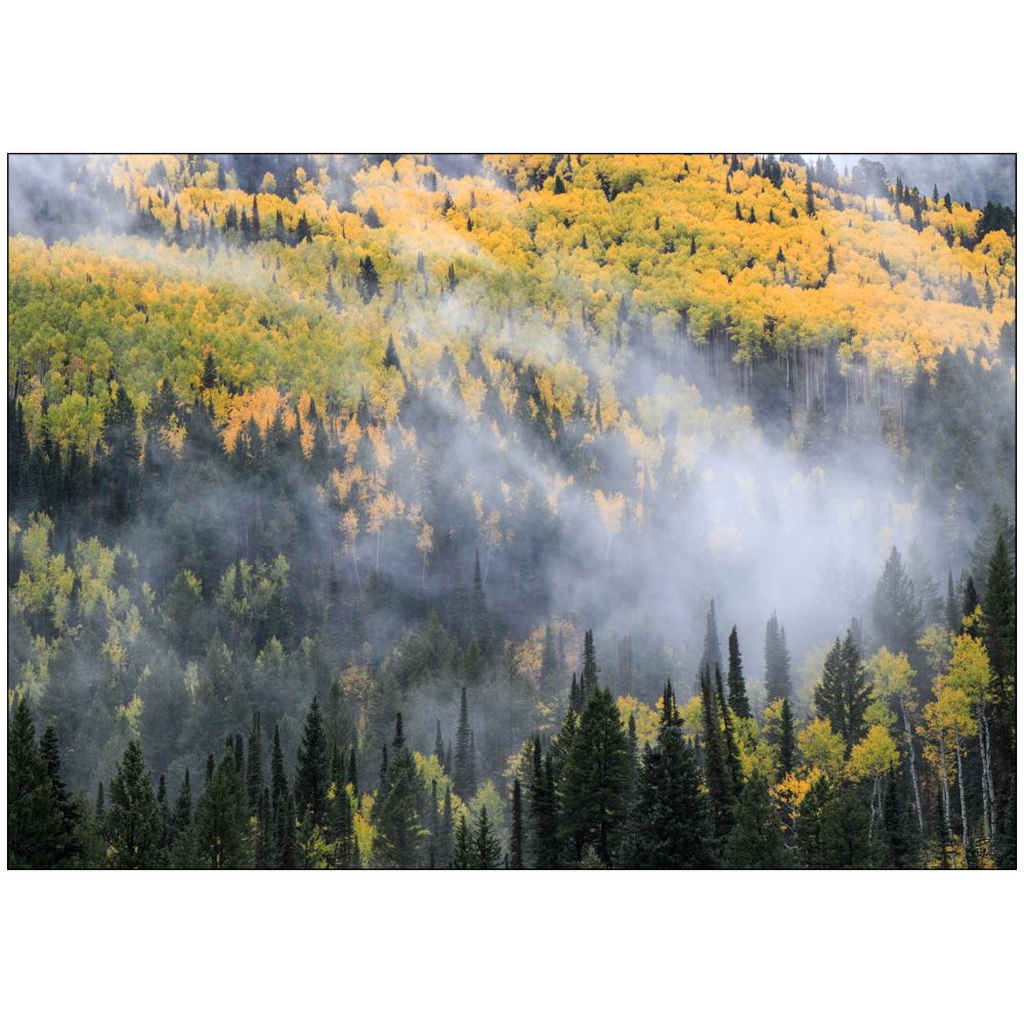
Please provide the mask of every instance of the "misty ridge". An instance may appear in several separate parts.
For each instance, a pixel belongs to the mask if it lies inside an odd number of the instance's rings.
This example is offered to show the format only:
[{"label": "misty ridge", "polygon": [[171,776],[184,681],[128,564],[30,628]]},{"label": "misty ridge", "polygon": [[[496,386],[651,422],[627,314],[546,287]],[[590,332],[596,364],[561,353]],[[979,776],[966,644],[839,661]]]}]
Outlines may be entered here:
[{"label": "misty ridge", "polygon": [[[9,158],[9,743],[22,759],[7,784],[16,815],[11,866],[338,867],[970,867],[1015,865],[1015,215],[1004,190],[966,203],[920,185],[893,182],[868,159],[841,175],[830,160],[727,155],[668,158],[283,157]],[[943,181],[991,180],[950,163]]]}]

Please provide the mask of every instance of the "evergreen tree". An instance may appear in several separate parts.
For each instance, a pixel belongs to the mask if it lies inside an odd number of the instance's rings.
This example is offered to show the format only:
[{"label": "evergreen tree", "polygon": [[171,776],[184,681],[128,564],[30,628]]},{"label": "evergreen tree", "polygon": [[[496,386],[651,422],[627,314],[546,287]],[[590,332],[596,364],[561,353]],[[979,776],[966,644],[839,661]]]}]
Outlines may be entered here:
[{"label": "evergreen tree", "polygon": [[57,734],[53,725],[49,725],[45,730],[39,746],[40,755],[49,781],[53,803],[57,810],[61,823],[55,854],[56,866],[68,867],[75,863],[82,853],[82,849],[78,834],[81,818],[78,807],[68,790],[63,777]]},{"label": "evergreen tree", "polygon": [[25,698],[21,697],[8,727],[8,868],[43,868],[57,866],[64,822],[56,802],[47,769],[35,740],[34,724]]},{"label": "evergreen tree", "polygon": [[790,674],[790,661],[786,642],[784,629],[780,628],[776,615],[774,611],[766,626],[766,630],[764,650],[765,654],[765,679],[768,702],[788,697],[791,689]]},{"label": "evergreen tree", "polygon": [[139,742],[130,740],[122,760],[117,766],[110,788],[107,824],[112,866],[119,868],[149,868],[155,866],[162,830],[158,807],[149,772],[145,764]]},{"label": "evergreen tree", "polygon": [[467,802],[476,792],[476,774],[472,746],[472,732],[470,728],[466,688],[462,686],[459,722],[456,733],[456,741],[454,757],[454,772],[452,782],[455,793]]},{"label": "evergreen tree", "polygon": [[722,843],[733,826],[733,804],[735,796],[728,752],[722,730],[718,699],[712,688],[709,669],[705,669],[700,678],[703,732],[704,765],[708,792],[711,799],[714,821],[715,842]]},{"label": "evergreen tree", "polygon": [[520,782],[517,776],[513,783],[512,804],[512,829],[510,849],[510,867],[514,869],[521,869],[525,867],[524,860],[524,842],[522,796]]},{"label": "evergreen tree", "polygon": [[588,701],[591,693],[596,692],[598,685],[598,670],[593,635],[590,629],[585,631],[582,668],[579,681],[579,700],[580,708],[584,707]]},{"label": "evergreen tree", "polygon": [[726,867],[736,869],[776,869],[790,867],[789,853],[784,843],[778,815],[772,802],[768,782],[762,775],[755,773],[743,787],[736,805],[736,822],[726,840],[724,851],[724,862]]},{"label": "evergreen tree", "polygon": [[501,848],[488,819],[487,809],[484,805],[480,810],[473,841],[474,867],[481,869],[497,869],[501,862]]},{"label": "evergreen tree", "polygon": [[463,870],[475,868],[475,853],[465,815],[460,813],[459,822],[455,830],[453,851],[451,865],[452,869]]},{"label": "evergreen tree", "polygon": [[280,799],[275,812],[275,838],[276,868],[283,870],[292,870],[298,866],[298,850],[297,846],[295,802],[292,794],[286,792]]},{"label": "evergreen tree", "polygon": [[546,759],[542,758],[540,737],[535,737],[533,744],[533,769],[530,781],[529,835],[532,866],[539,869],[551,869],[557,867],[559,847],[553,769],[550,753]]},{"label": "evergreen tree", "polygon": [[304,814],[309,811],[313,827],[325,825],[326,820],[328,787],[330,782],[330,769],[326,737],[317,699],[314,694],[307,716],[298,755],[295,795],[296,808]]},{"label": "evergreen tree", "polygon": [[847,754],[866,732],[865,714],[871,701],[871,689],[852,632],[848,630],[844,642],[837,639],[826,657],[821,680],[814,690],[814,703],[818,716],[829,720],[835,732],[842,736],[846,743]]},{"label": "evergreen tree", "polygon": [[637,797],[627,825],[622,858],[624,867],[643,869],[661,868],[670,869],[703,868],[715,866],[712,810],[708,797],[701,784],[701,777],[692,747],[683,737],[670,684],[664,693],[661,721],[655,746],[644,745],[637,784]]},{"label": "evergreen tree", "polygon": [[242,781],[235,765],[233,751],[226,751],[217,767],[209,784],[205,787],[196,804],[194,815],[194,825],[196,848],[203,866],[216,869],[238,868],[244,866],[244,850],[239,819],[239,807],[247,801],[247,795],[243,793]]},{"label": "evergreen tree", "polygon": [[288,786],[285,771],[283,755],[280,742],[279,727],[275,725],[272,751],[271,768],[271,795],[272,805],[275,809],[286,799],[288,792]]},{"label": "evergreen tree", "polygon": [[378,866],[393,868],[419,868],[423,829],[419,811],[421,783],[413,757],[404,740],[401,714],[397,714],[392,753],[373,807],[372,815],[377,834],[374,846],[374,856]]},{"label": "evergreen tree", "polygon": [[727,679],[729,708],[737,718],[750,718],[752,715],[747,694],[736,627],[734,625],[729,636],[728,674]]},{"label": "evergreen tree", "polygon": [[627,813],[626,801],[630,778],[629,745],[616,704],[609,690],[598,687],[592,692],[576,727],[562,774],[562,834],[571,843],[576,861],[580,860],[588,846],[592,845],[603,863],[611,864],[616,833]]},{"label": "evergreen tree", "polygon": [[262,760],[262,733],[259,712],[254,712],[248,744],[248,754],[246,766],[246,779],[249,813],[258,816],[264,787]]},{"label": "evergreen tree", "polygon": [[873,622],[878,640],[892,652],[916,653],[916,643],[924,623],[922,604],[913,582],[903,565],[902,559],[897,549],[893,546],[876,589],[872,605]]},{"label": "evergreen tree", "polygon": [[713,672],[715,666],[721,666],[722,661],[715,612],[715,605],[713,599],[709,606],[706,619],[706,632],[703,653],[700,668],[701,672],[710,667]]}]

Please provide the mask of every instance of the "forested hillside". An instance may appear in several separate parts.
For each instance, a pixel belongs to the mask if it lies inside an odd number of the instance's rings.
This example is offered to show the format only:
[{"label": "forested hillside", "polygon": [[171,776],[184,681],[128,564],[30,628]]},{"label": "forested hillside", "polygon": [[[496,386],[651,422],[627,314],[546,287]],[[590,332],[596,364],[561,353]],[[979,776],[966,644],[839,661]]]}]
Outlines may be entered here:
[{"label": "forested hillside", "polygon": [[1015,497],[1016,217],[1002,193],[981,203],[905,184],[876,159],[803,161],[798,155],[556,156],[213,156],[11,157],[9,193],[8,420],[8,863],[10,867],[351,868],[1016,867]]}]

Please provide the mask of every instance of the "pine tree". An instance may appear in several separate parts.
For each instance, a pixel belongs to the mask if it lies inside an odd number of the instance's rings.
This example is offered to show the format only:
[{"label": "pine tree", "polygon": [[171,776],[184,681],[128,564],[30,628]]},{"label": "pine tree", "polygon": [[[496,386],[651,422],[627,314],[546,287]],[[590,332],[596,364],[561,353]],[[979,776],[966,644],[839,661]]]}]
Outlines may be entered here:
[{"label": "pine tree", "polygon": [[468,802],[476,792],[476,774],[472,746],[472,732],[470,728],[466,688],[462,686],[459,722],[457,727],[454,760],[453,788],[456,794]]},{"label": "pine tree", "polygon": [[57,733],[53,725],[49,725],[45,730],[39,746],[40,755],[50,786],[53,803],[57,810],[61,823],[55,854],[56,866],[67,867],[75,863],[82,853],[82,849],[78,834],[81,817],[77,806],[68,790],[63,778]]},{"label": "pine tree", "polygon": [[700,678],[703,727],[704,766],[708,791],[712,804],[715,840],[719,843],[723,842],[733,825],[733,804],[735,796],[727,749],[722,731],[718,707],[718,699],[712,688],[709,669],[705,669]]},{"label": "pine tree", "polygon": [[294,798],[291,793],[286,792],[280,799],[275,812],[275,837],[276,867],[283,870],[292,870],[298,866],[298,854],[296,834],[296,818]]},{"label": "pine tree", "polygon": [[646,745],[642,754],[637,784],[637,797],[627,823],[622,857],[623,867],[641,869],[679,869],[711,867],[715,864],[712,811],[709,799],[701,784],[701,777],[692,747],[683,737],[671,687],[667,685],[663,698],[661,722],[655,746]]},{"label": "pine tree", "polygon": [[58,863],[63,823],[53,792],[47,769],[35,740],[34,724],[25,698],[21,697],[8,727],[8,868],[45,868],[54,866]]},{"label": "pine tree", "polygon": [[598,670],[593,635],[590,629],[585,631],[582,668],[579,681],[579,702],[581,708],[586,705],[592,692],[596,692],[598,685]]},{"label": "pine tree", "polygon": [[736,627],[734,625],[729,636],[728,674],[727,679],[729,707],[737,718],[751,718],[752,716],[746,689]]},{"label": "pine tree", "polygon": [[602,862],[611,865],[616,834],[627,813],[626,801],[630,779],[629,746],[616,704],[609,690],[598,687],[591,694],[576,726],[561,777],[561,833],[571,843],[576,860],[581,860],[587,847],[591,845]]},{"label": "pine tree", "polygon": [[392,868],[419,868],[423,829],[419,813],[421,782],[413,757],[404,740],[402,716],[398,714],[390,759],[373,806],[372,816],[377,835],[374,845],[374,856],[378,866]]},{"label": "pine tree", "polygon": [[459,821],[454,833],[454,844],[451,863],[453,869],[461,870],[472,869],[475,865],[475,853],[465,815],[460,813]]},{"label": "pine tree", "polygon": [[189,771],[186,767],[184,778],[176,801],[172,818],[172,829],[175,835],[179,835],[190,826],[192,814],[192,797]]},{"label": "pine tree", "polygon": [[924,616],[921,602],[913,582],[904,567],[900,553],[893,546],[876,589],[872,605],[873,622],[878,640],[891,651],[911,654],[916,651],[916,643],[924,623]]},{"label": "pine tree", "polygon": [[298,753],[298,762],[295,790],[295,801],[297,809],[304,815],[309,811],[313,827],[325,825],[327,808],[327,796],[330,779],[330,769],[326,737],[317,699],[314,695],[308,711],[303,734]]},{"label": "pine tree", "polygon": [[162,829],[149,771],[145,764],[139,742],[130,740],[122,760],[117,766],[110,788],[107,821],[112,865],[118,868],[147,868],[155,866]]},{"label": "pine tree", "polygon": [[524,840],[522,797],[520,780],[516,777],[513,784],[512,803],[512,830],[510,848],[510,868],[515,869],[521,869],[525,867],[524,860]]},{"label": "pine tree", "polygon": [[497,869],[501,862],[501,848],[488,819],[487,807],[483,806],[480,810],[473,841],[474,867],[481,869]]},{"label": "pine tree", "polygon": [[790,661],[786,642],[784,629],[780,628],[776,615],[774,611],[766,626],[765,645],[765,679],[768,702],[788,697],[791,689],[790,674]]},{"label": "pine tree", "polygon": [[205,867],[216,869],[238,868],[244,866],[245,860],[239,817],[239,805],[247,801],[247,795],[243,793],[242,781],[235,765],[233,752],[228,750],[215,770],[212,779],[204,789],[196,804],[194,815],[195,842],[199,857]]},{"label": "pine tree", "polygon": [[705,642],[700,667],[701,672],[710,667],[713,671],[715,666],[721,666],[722,661],[715,612],[715,605],[712,599],[707,613]]},{"label": "pine tree", "polygon": [[288,788],[284,765],[284,761],[280,743],[279,728],[275,725],[272,751],[271,768],[271,793],[272,805],[276,808],[287,798]]},{"label": "pine tree", "polygon": [[439,840],[437,844],[437,863],[439,867],[446,869],[451,867],[454,844],[454,827],[451,794],[451,785],[446,785],[445,794],[440,824]]},{"label": "pine tree", "polygon": [[837,639],[826,657],[821,679],[814,691],[815,709],[819,717],[828,719],[831,723],[833,730],[845,739],[847,754],[866,732],[865,715],[871,700],[871,689],[852,632],[848,630],[844,642]]},{"label": "pine tree", "polygon": [[727,868],[738,869],[782,869],[790,866],[789,853],[784,843],[778,815],[772,801],[767,780],[761,775],[755,773],[743,787],[736,805],[736,823],[728,835],[724,849],[724,863]]},{"label": "pine tree", "polygon": [[546,760],[542,756],[540,737],[535,737],[533,743],[533,769],[530,780],[529,835],[532,867],[540,869],[551,869],[557,867],[559,850],[553,770],[550,753]]}]

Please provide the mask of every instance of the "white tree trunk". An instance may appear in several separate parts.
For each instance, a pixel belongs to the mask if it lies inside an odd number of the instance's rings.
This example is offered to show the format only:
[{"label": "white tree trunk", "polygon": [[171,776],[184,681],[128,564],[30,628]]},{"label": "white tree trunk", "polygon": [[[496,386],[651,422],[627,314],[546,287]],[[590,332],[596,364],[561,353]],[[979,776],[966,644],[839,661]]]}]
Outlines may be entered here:
[{"label": "white tree trunk", "polygon": [[924,833],[924,822],[917,775],[913,739],[907,708],[903,697],[901,695],[900,702],[908,748],[909,766],[916,812],[920,833]]}]

